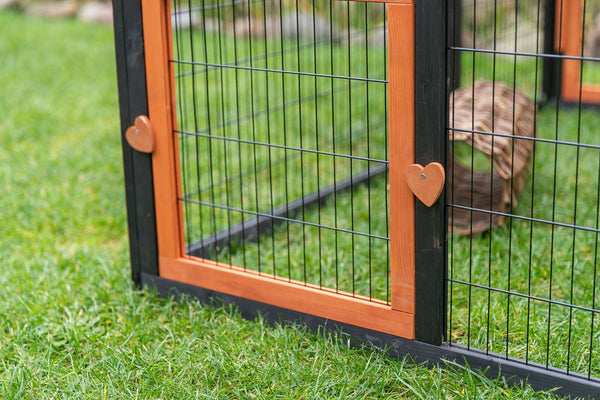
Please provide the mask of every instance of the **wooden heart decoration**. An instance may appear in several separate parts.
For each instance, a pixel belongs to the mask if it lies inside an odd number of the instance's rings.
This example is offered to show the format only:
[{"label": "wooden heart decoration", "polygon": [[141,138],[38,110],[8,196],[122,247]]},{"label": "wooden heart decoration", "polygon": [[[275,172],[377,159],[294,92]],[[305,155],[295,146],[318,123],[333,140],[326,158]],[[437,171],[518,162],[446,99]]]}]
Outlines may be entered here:
[{"label": "wooden heart decoration", "polygon": [[441,194],[445,181],[445,171],[443,166],[439,163],[433,162],[424,167],[418,164],[413,164],[406,168],[405,175],[409,188],[419,200],[429,207],[435,203]]},{"label": "wooden heart decoration", "polygon": [[144,116],[138,116],[134,122],[134,126],[129,127],[126,132],[126,138],[131,147],[138,151],[145,153],[152,153],[154,150],[155,142],[153,130],[148,117]]}]

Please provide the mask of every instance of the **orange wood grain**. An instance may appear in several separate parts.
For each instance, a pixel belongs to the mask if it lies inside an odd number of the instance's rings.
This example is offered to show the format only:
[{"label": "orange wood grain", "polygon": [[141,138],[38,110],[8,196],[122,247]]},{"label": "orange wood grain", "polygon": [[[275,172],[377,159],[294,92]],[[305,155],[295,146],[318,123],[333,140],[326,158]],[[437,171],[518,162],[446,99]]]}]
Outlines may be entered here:
[{"label": "orange wood grain", "polygon": [[[572,56],[581,56],[581,31],[582,27],[581,20],[581,9],[582,5],[580,0],[573,0],[569,1],[562,1],[562,9],[558,18],[562,22],[559,27],[560,48],[563,55]],[[562,60],[561,97],[567,101],[578,101],[580,90],[579,80],[580,60]]]},{"label": "orange wood grain", "polygon": [[[560,53],[567,56],[582,57],[582,51],[583,23],[582,18],[583,4],[582,0],[564,0],[557,2],[557,12],[555,34],[555,48],[560,49]],[[581,82],[580,72],[581,70],[581,60],[571,60],[567,59],[562,61],[561,84],[561,98],[566,101],[571,102],[579,102],[581,97],[582,103],[600,104],[600,86],[583,82]]]},{"label": "orange wood grain", "polygon": [[181,208],[177,200],[180,196],[179,171],[179,159],[177,141],[177,135],[172,134],[175,125],[174,106],[175,93],[174,88],[174,74],[168,61],[172,59],[171,22],[169,1],[160,0],[142,0],[142,6],[143,16],[149,114],[155,134],[156,146],[152,159],[153,163],[154,185],[158,243],[159,254],[163,256],[178,257],[183,254],[183,238]]},{"label": "orange wood grain", "polygon": [[414,216],[414,199],[404,176],[404,170],[414,162],[414,54],[414,27],[415,7],[411,4],[390,4],[388,8],[389,56],[389,139],[390,213],[391,303],[393,309],[413,314],[415,309],[415,289]]},{"label": "orange wood grain", "polygon": [[349,1],[368,2],[373,2],[391,4],[414,4],[416,0],[339,0],[342,1]]},{"label": "orange wood grain", "polygon": [[134,125],[127,129],[126,134],[126,138],[130,146],[139,152],[148,153],[153,153],[155,146],[155,142],[153,129],[149,119],[145,116],[139,116],[134,120]]},{"label": "orange wood grain", "polygon": [[581,100],[583,103],[594,104],[600,104],[600,85],[594,84],[588,84],[584,83],[581,93]]},{"label": "orange wood grain", "polygon": [[161,277],[252,300],[357,326],[414,340],[414,316],[408,313],[393,310],[390,306],[377,302],[370,301],[309,286],[251,272],[205,260],[196,259],[160,257]]},{"label": "orange wood grain", "polygon": [[405,169],[405,176],[409,187],[416,197],[429,207],[433,205],[438,199],[443,189],[445,181],[445,171],[443,166],[439,163],[433,162],[424,167],[419,164],[412,164]]},{"label": "orange wood grain", "polygon": [[[567,1],[555,0],[555,18],[554,41],[554,50],[558,53],[563,53],[565,46],[562,39],[563,34],[566,30],[563,29],[563,26],[565,26],[567,21],[565,12],[566,12],[568,8]],[[573,1],[579,1],[575,0]]]}]

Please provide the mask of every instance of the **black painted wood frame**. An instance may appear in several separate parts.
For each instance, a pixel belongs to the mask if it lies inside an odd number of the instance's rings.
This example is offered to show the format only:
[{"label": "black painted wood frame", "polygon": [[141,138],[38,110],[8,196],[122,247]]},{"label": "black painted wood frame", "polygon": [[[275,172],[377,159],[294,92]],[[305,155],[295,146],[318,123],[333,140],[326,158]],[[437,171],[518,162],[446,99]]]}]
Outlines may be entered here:
[{"label": "black painted wood frame", "polygon": [[[447,32],[447,0],[417,0],[415,4],[415,137],[415,162],[424,165],[434,161],[446,166],[446,125],[448,89],[446,80],[447,72],[446,38]],[[428,207],[415,200],[415,337],[418,341],[438,345],[446,339],[446,291],[447,247],[446,239],[447,225],[444,189],[439,201],[431,207]]]},{"label": "black painted wood frame", "polygon": [[152,167],[151,155],[137,152],[130,147],[125,138],[125,132],[138,115],[148,115],[145,60],[143,34],[141,1],[123,0],[113,0],[114,30],[121,126],[121,132],[126,195],[132,279],[136,285],[141,286],[141,273],[158,275],[158,257]]}]

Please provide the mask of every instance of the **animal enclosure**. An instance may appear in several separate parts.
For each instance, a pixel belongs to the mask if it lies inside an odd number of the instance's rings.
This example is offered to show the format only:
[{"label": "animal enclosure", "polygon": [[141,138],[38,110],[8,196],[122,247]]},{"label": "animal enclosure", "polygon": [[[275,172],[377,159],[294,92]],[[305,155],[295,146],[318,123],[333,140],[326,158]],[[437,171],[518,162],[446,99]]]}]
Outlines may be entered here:
[{"label": "animal enclosure", "polygon": [[[143,0],[140,7],[114,1],[120,86],[133,273],[134,281],[167,292],[172,288],[204,298],[215,296],[270,313],[291,312],[292,318],[336,322],[340,327],[418,359],[463,359],[476,368],[491,365],[540,387],[562,386],[564,394],[600,393],[600,367],[597,293],[600,199],[600,140],[594,130],[600,123],[594,86],[600,83],[600,59],[595,52],[600,42],[600,0],[566,2],[550,0],[423,0],[394,2],[257,0]],[[424,200],[423,192],[441,197]]]}]

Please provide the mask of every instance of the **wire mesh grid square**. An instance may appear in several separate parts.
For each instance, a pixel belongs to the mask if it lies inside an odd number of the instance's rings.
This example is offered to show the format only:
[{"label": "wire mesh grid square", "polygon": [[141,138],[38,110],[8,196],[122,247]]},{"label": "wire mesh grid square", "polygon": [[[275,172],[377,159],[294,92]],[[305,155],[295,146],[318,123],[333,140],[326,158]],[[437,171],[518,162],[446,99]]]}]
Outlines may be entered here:
[{"label": "wire mesh grid square", "polygon": [[251,270],[278,278],[386,302],[390,301],[387,169],[387,54],[386,7],[381,4],[370,5],[330,1],[300,2],[284,0],[247,1],[190,0],[172,2],[172,23],[178,128],[174,133],[179,137],[184,231],[188,254]]},{"label": "wire mesh grid square", "polygon": [[[488,122],[477,123],[482,116],[471,110],[471,121],[453,121],[452,98],[460,91],[450,92],[449,163],[459,163],[466,168],[454,168],[449,182],[448,213],[451,218],[462,215],[474,225],[476,219],[486,225],[477,233],[450,225],[449,235],[448,320],[448,340],[453,343],[550,368],[556,368],[591,378],[600,376],[600,327],[598,323],[598,287],[600,176],[600,137],[597,133],[600,117],[598,109],[580,103],[565,105],[557,98],[547,98],[543,82],[547,63],[560,63],[568,57],[555,54],[556,38],[563,38],[562,27],[552,16],[561,12],[561,1],[531,0],[463,0],[462,19],[448,23],[460,31],[460,43],[448,43],[449,65],[460,65],[460,71],[450,71],[461,87],[472,92],[470,110],[481,106],[489,108]],[[600,0],[582,2],[583,37],[579,59],[583,56],[580,78],[583,82],[600,83],[600,61],[594,53],[600,20]],[[506,155],[510,164],[508,206],[506,211],[496,211],[493,186],[502,184],[497,167],[470,142],[460,143],[452,138],[467,131],[473,141],[486,140],[493,145],[514,134]],[[518,132],[517,98],[525,95],[538,109],[531,112],[533,137],[526,137]],[[531,147],[531,153],[522,187],[515,189],[517,152],[524,147]],[[481,80],[510,88],[509,98],[501,99],[500,89],[492,97],[478,96],[474,89]],[[511,132],[499,132],[494,129],[494,113],[502,113],[502,106],[509,107]],[[555,34],[548,35],[548,28],[557,28]]]}]

